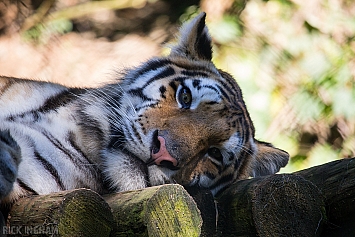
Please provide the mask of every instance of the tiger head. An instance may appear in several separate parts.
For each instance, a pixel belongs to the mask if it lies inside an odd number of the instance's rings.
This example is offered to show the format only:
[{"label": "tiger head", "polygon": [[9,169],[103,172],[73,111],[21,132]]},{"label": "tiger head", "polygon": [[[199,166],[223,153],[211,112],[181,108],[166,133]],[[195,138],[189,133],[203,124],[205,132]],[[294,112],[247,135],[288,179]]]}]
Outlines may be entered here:
[{"label": "tiger head", "polygon": [[135,70],[128,72],[122,85],[130,105],[124,113],[131,114],[130,124],[126,132],[132,141],[125,144],[125,149],[141,159],[147,166],[147,174],[150,185],[156,185],[175,182],[187,186],[195,185],[210,189],[213,194],[217,194],[232,182],[238,179],[275,173],[288,162],[288,153],[274,147],[270,144],[258,141],[254,138],[255,130],[243,99],[241,90],[233,77],[227,73],[216,68],[212,62],[212,51],[211,40],[205,22],[205,12],[201,14],[182,27],[177,45],[173,46],[170,54],[166,57],[153,58]]}]

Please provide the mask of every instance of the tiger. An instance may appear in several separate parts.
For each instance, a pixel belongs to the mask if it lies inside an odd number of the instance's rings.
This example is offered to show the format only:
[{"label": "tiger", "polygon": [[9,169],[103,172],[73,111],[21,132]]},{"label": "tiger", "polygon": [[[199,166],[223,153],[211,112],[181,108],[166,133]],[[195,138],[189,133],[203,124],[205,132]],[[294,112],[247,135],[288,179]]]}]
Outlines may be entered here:
[{"label": "tiger", "polygon": [[255,139],[255,129],[242,96],[242,91],[234,78],[228,73],[216,67],[212,61],[212,40],[205,22],[206,14],[201,13],[190,21],[182,25],[176,43],[170,46],[170,52],[167,56],[154,57],[131,69],[126,69],[109,82],[95,88],[83,87],[71,87],[49,82],[0,76],[0,197],[1,205],[13,203],[21,197],[31,195],[40,195],[81,188],[88,188],[102,195],[109,193],[141,189],[153,186],[174,183],[187,187],[197,187],[207,189],[216,197],[232,183],[238,180],[276,173],[288,163],[289,155],[285,150],[275,148],[272,144]]}]

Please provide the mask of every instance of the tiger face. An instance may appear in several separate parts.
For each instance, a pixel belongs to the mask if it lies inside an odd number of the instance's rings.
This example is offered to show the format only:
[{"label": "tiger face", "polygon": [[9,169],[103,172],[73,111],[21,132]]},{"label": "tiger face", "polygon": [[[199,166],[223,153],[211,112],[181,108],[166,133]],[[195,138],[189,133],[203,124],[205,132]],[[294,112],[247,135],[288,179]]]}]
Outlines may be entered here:
[{"label": "tiger face", "polygon": [[0,164],[0,203],[11,203],[22,195],[42,194],[78,188],[89,188],[101,194],[113,191],[133,190],[166,183],[178,183],[183,185],[210,189],[213,194],[217,195],[235,180],[249,177],[275,173],[288,162],[288,154],[268,143],[261,142],[255,139],[255,130],[245,105],[240,88],[231,75],[216,68],[212,62],[211,38],[205,25],[204,12],[182,27],[179,42],[173,47],[169,56],[151,59],[142,65],[127,72],[111,84],[106,84],[98,88],[70,88],[52,83],[4,77],[0,77]]},{"label": "tiger face", "polygon": [[128,73],[122,85],[125,90],[123,94],[123,101],[129,101],[129,105],[124,112],[130,118],[123,132],[125,137],[131,138],[131,142],[125,143],[125,149],[144,162],[146,166],[147,180],[150,185],[156,185],[175,182],[187,186],[195,185],[209,189],[215,195],[237,179],[274,173],[287,164],[288,155],[285,151],[275,148],[270,144],[258,141],[254,138],[255,130],[242,97],[242,91],[232,76],[216,68],[212,62],[212,51],[211,40],[205,22],[205,14],[202,13],[189,23],[183,26],[178,44],[173,47],[169,56],[150,60],[137,69]]}]

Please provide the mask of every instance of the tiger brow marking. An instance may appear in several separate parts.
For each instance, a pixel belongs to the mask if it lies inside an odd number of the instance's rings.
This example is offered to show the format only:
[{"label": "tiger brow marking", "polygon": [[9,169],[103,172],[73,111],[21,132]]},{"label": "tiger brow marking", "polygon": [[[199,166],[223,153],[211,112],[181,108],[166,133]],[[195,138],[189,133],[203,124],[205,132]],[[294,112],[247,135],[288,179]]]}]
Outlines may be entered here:
[{"label": "tiger brow marking", "polygon": [[[144,88],[145,88],[155,81],[161,79],[171,76],[175,74],[175,70],[171,67],[168,66],[156,75],[151,78],[142,86],[141,87],[129,90],[128,93],[139,96],[140,97],[145,100],[152,100],[146,96],[143,92]],[[157,70],[156,68],[155,70]]]},{"label": "tiger brow marking", "polygon": [[220,91],[217,91],[219,90],[214,87],[215,86],[209,85],[203,85],[200,87],[205,88],[207,88],[214,91],[215,92],[219,95],[220,95]]},{"label": "tiger brow marking", "polygon": [[38,151],[35,150],[34,153],[35,157],[42,165],[51,175],[54,179],[61,190],[65,190],[65,188],[61,179],[58,173],[58,172],[52,164],[51,164],[40,155]]},{"label": "tiger brow marking", "polygon": [[159,68],[167,66],[169,64],[171,64],[171,60],[167,59],[158,59],[160,60],[154,59],[156,60],[152,60],[147,63],[145,63],[147,64],[142,66],[144,67],[140,69],[133,74],[133,79],[135,80],[136,78],[141,76],[150,71],[155,70]]},{"label": "tiger brow marking", "polygon": [[209,77],[209,75],[203,71],[195,70],[182,70],[181,73],[186,76],[195,77]]},{"label": "tiger brow marking", "polygon": [[201,88],[200,83],[201,85],[201,80],[197,79],[194,79],[193,82],[193,87],[198,88],[196,89],[200,89]]}]

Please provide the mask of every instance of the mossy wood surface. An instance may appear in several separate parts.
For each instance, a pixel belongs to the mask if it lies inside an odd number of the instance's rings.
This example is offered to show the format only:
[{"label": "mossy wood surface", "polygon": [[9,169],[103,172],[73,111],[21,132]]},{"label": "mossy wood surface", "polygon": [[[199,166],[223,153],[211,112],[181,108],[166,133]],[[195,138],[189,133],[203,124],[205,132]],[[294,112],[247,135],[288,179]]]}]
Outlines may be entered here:
[{"label": "mossy wood surface", "polygon": [[218,236],[317,236],[320,234],[322,225],[325,219],[325,208],[322,195],[315,185],[299,176],[288,174],[289,175],[273,175],[262,178],[240,181],[227,190],[218,200],[219,208],[218,231]]},{"label": "mossy wood surface", "polygon": [[85,189],[81,189],[50,194],[48,195],[27,197],[19,200],[15,203],[10,212],[5,233],[11,236],[37,235],[46,236],[150,236],[158,237],[167,236],[200,236],[201,232],[202,220],[199,209],[193,199],[181,185],[163,185],[140,190],[112,194],[102,197],[90,190]]},{"label": "mossy wood surface", "polygon": [[201,232],[202,221],[200,213],[193,199],[181,185],[163,185],[135,191],[113,194],[104,197],[106,201],[112,209],[115,222],[113,236],[152,236],[156,237],[169,236],[179,236],[183,237],[190,236],[199,236]]},{"label": "mossy wood surface", "polygon": [[[7,231],[14,236],[24,236],[28,230],[33,234],[39,233],[43,236],[211,236],[319,236],[323,237],[336,236],[353,237],[355,233],[355,159],[346,159],[328,163],[291,174],[274,175],[246,180],[238,181],[222,193],[217,199],[217,211],[214,206],[214,201],[208,190],[188,190],[192,196],[181,186],[176,184],[153,187],[141,190],[112,194],[102,197],[90,190],[82,189],[50,194],[50,195],[23,198],[14,204],[7,221]],[[22,227],[19,229],[11,229],[11,227]]]},{"label": "mossy wood surface", "polygon": [[323,194],[326,206],[327,216],[328,221],[324,231],[322,233],[322,237],[340,236],[345,237],[355,237],[355,158],[350,159],[343,159],[297,172],[295,174],[303,177],[317,186]]},{"label": "mossy wood surface", "polygon": [[7,223],[7,231],[10,236],[69,236],[109,236],[112,229],[112,214],[109,206],[100,195],[90,190],[84,189],[78,189],[69,191],[61,192],[40,196],[35,196],[19,199],[13,206],[9,215]]},{"label": "mossy wood surface", "polygon": [[236,182],[217,198],[219,214],[216,236],[316,236],[327,237],[334,236],[351,237],[355,236],[355,158],[336,161],[314,167],[291,174],[273,175]]}]

